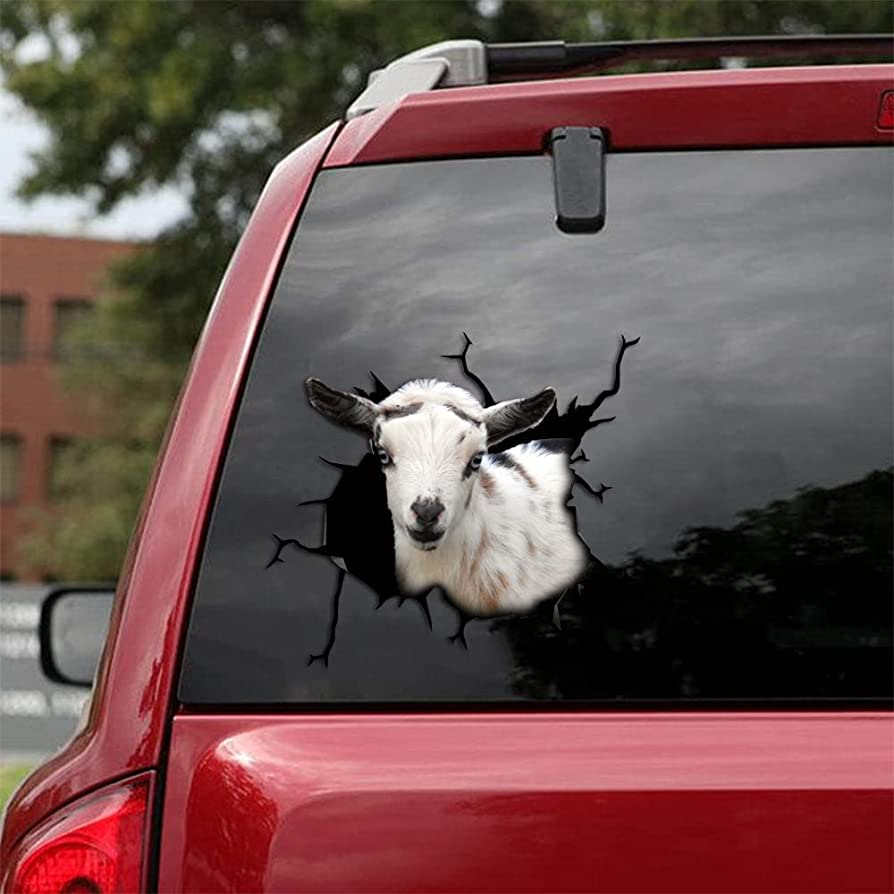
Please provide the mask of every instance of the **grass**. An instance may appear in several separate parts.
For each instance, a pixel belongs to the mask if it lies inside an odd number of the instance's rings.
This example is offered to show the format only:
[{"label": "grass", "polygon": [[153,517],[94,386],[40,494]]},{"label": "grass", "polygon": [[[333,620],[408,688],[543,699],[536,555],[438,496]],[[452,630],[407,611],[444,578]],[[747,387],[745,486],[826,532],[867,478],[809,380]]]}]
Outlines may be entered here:
[{"label": "grass", "polygon": [[7,801],[14,790],[25,776],[33,769],[33,765],[23,764],[4,764],[0,766],[0,813],[3,810]]}]

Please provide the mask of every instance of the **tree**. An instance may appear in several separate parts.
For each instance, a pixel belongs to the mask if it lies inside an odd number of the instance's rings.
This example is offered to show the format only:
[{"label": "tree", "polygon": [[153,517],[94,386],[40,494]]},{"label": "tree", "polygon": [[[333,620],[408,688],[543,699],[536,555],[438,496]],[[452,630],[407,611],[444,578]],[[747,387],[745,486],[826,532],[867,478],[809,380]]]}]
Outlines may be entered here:
[{"label": "tree", "polygon": [[[719,0],[551,2],[547,0],[423,0],[307,0],[303,2],[153,2],[149,0],[7,0],[0,7],[0,60],[7,86],[49,128],[50,142],[19,189],[24,197],[59,193],[90,197],[99,215],[143,190],[175,183],[189,199],[189,213],[139,254],[116,267],[109,284],[118,298],[103,305],[94,329],[84,334],[84,351],[64,374],[74,389],[88,388],[101,415],[101,437],[81,445],[68,472],[71,495],[32,545],[32,554],[45,569],[64,577],[114,577],[176,389],[217,284],[272,165],[304,139],[340,115],[373,69],[395,56],[431,42],[457,36],[506,41],[559,38],[581,40],[712,34],[780,33],[806,31],[890,31],[891,5],[873,0],[785,0]],[[46,49],[42,57],[25,59],[16,47],[25,39]]]},{"label": "tree", "polygon": [[522,696],[576,698],[750,698],[824,696],[850,697],[856,692],[890,694],[891,633],[894,610],[891,599],[894,469],[874,469],[862,478],[833,487],[805,487],[791,497],[741,511],[731,527],[693,527],[681,532],[669,557],[653,558],[636,554],[620,565],[595,569],[580,589],[562,600],[561,632],[557,631],[547,604],[531,615],[501,619],[494,624],[505,631],[518,667],[515,687]]}]

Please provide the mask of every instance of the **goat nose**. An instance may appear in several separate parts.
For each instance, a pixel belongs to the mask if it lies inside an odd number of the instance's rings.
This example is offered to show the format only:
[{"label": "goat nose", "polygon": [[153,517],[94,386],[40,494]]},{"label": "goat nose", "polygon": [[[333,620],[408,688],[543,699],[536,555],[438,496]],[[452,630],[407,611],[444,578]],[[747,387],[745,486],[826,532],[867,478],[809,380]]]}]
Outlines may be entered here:
[{"label": "goat nose", "polygon": [[416,499],[410,507],[415,516],[420,526],[424,528],[433,526],[445,508],[442,502],[436,499],[428,499],[422,500]]}]

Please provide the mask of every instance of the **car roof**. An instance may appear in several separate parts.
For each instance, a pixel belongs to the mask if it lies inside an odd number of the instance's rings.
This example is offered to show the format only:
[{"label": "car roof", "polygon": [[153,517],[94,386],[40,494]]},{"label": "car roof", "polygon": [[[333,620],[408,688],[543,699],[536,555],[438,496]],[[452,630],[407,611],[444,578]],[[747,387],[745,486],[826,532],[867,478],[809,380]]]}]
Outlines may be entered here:
[{"label": "car roof", "polygon": [[596,126],[607,132],[610,151],[634,151],[711,148],[764,148],[890,144],[894,130],[880,126],[882,105],[894,79],[894,64],[758,68],[651,73],[522,82],[425,91],[406,95],[346,122],[325,161],[325,167],[438,158],[544,152],[544,139],[553,127]]}]

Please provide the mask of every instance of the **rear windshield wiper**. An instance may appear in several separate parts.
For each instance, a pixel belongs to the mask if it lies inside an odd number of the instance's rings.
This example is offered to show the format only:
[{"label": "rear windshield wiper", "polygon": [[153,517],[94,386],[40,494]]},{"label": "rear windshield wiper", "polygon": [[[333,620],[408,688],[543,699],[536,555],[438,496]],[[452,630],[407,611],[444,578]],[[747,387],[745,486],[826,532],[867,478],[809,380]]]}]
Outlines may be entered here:
[{"label": "rear windshield wiper", "polygon": [[587,43],[567,43],[561,41],[485,44],[488,83],[537,76],[549,77],[594,71],[626,62],[713,59],[728,57],[765,58],[848,56],[891,58],[893,45],[891,34],[856,34],[827,36],[814,35],[698,38],[687,39]]}]

